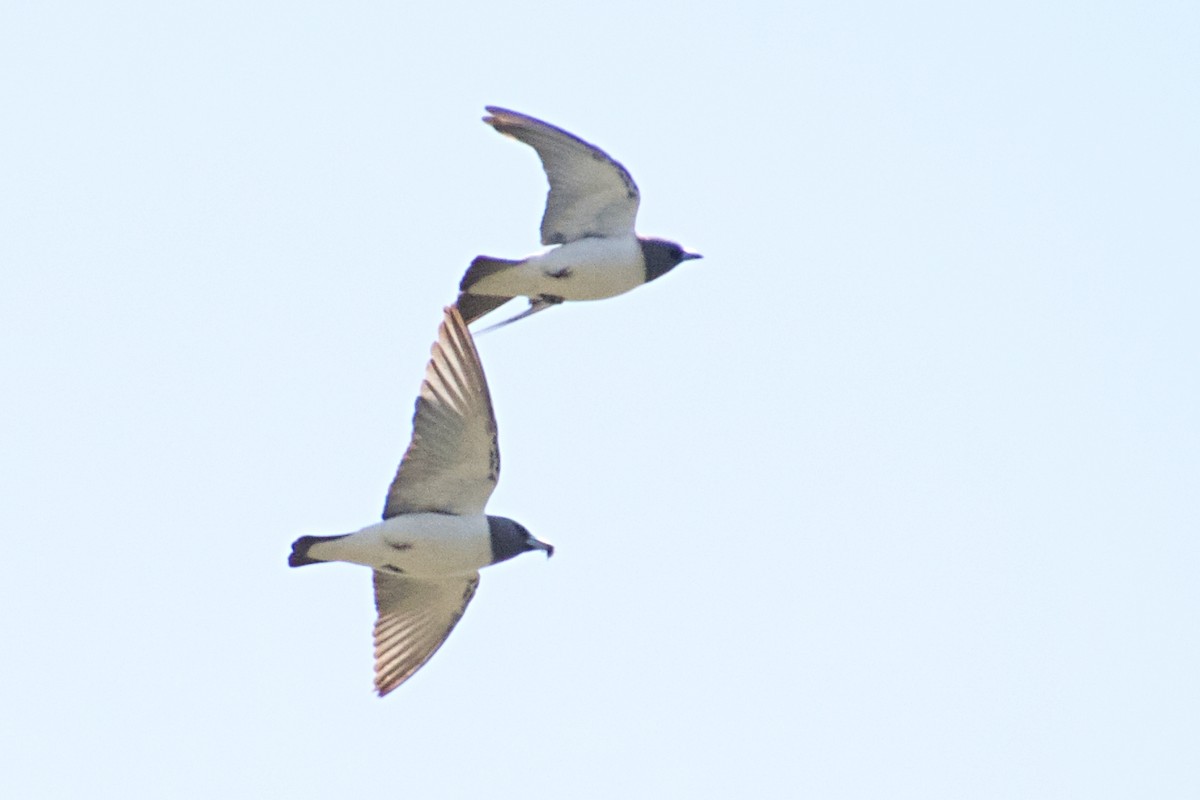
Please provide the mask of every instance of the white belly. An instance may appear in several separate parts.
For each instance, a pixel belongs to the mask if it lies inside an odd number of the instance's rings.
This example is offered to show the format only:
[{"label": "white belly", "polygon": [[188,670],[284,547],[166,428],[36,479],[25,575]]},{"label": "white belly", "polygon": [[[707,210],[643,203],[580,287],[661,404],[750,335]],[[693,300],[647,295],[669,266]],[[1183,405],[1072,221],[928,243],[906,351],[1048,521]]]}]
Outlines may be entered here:
[{"label": "white belly", "polygon": [[312,546],[312,555],[323,560],[347,561],[398,574],[410,574],[416,576],[440,576],[470,573],[490,564],[492,559],[489,527],[485,515],[463,516],[423,513],[402,515],[367,527],[344,538]]},{"label": "white belly", "polygon": [[574,301],[603,299],[628,292],[644,282],[645,270],[639,243],[634,236],[618,239],[588,238],[566,244],[529,258],[519,266],[482,280],[471,289],[472,293],[535,297],[547,295]]}]

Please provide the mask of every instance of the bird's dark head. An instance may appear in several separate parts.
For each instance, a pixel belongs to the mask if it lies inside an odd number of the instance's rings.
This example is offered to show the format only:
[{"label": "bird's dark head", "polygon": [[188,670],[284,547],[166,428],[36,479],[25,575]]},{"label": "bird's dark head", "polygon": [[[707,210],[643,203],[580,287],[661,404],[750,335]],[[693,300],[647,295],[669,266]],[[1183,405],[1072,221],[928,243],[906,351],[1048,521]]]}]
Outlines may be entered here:
[{"label": "bird's dark head", "polygon": [[554,547],[535,538],[522,525],[508,518],[489,515],[488,520],[490,534],[493,563],[499,563],[525,552],[533,550],[543,550],[549,558],[553,555]]},{"label": "bird's dark head", "polygon": [[681,246],[676,243],[660,239],[644,238],[639,240],[641,246],[645,268],[645,281],[649,282],[665,274],[683,261],[702,258],[700,254],[687,252]]}]

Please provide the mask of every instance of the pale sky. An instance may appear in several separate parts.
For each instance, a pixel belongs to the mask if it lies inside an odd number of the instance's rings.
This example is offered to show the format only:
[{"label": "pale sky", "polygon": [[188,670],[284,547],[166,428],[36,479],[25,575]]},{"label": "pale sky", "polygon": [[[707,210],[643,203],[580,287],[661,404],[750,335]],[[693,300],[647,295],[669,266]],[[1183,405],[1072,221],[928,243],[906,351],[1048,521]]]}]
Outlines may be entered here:
[{"label": "pale sky", "polygon": [[[606,3],[269,3],[6,3],[0,11],[0,531],[0,639],[7,654],[0,689],[0,796],[26,798],[1197,798],[1200,785],[1200,9],[1189,3]],[[472,256],[534,253],[546,184],[534,153],[480,123],[484,104],[504,105],[558,124],[604,148],[630,170],[643,192],[639,231],[675,239],[706,256],[622,298],[552,310],[479,341],[498,416],[504,473],[488,510],[517,519],[558,551],[491,567],[461,624],[426,668],[384,701],[372,695],[370,572],[347,564],[288,570],[288,546],[297,535],[344,533],[375,521],[409,436],[412,405],[442,310]]]}]

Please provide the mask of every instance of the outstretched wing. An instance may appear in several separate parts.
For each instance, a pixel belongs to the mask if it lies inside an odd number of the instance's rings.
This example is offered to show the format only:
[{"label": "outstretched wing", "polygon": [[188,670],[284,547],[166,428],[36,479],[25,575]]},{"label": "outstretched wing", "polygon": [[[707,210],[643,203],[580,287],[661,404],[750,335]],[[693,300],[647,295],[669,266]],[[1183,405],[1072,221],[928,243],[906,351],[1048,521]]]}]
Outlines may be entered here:
[{"label": "outstretched wing", "polygon": [[541,240],[544,245],[562,244],[591,236],[610,237],[633,235],[640,198],[638,188],[626,169],[600,149],[564,130],[529,116],[494,106],[487,106],[489,115],[482,119],[497,131],[527,144],[537,151],[551,186],[541,226]]},{"label": "outstretched wing", "polygon": [[485,376],[471,335],[457,309],[449,306],[445,313],[415,408],[412,439],[389,490],[383,514],[384,520],[403,513],[438,512],[464,515],[482,513],[499,477],[499,456],[495,418]]},{"label": "outstretched wing", "polygon": [[380,696],[386,695],[418,671],[443,644],[461,617],[478,587],[479,572],[465,576],[435,580],[413,578],[374,571],[375,602],[378,614],[374,629],[375,659],[375,687]]}]

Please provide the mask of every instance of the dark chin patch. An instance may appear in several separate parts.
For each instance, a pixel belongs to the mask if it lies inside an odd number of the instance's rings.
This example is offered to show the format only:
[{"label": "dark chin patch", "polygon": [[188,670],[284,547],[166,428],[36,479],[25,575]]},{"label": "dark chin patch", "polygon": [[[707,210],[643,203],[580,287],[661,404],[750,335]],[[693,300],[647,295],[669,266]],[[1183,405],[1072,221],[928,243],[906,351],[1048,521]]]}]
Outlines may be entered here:
[{"label": "dark chin patch", "polygon": [[529,550],[528,542],[529,534],[523,527],[508,518],[488,516],[493,563],[499,563]]},{"label": "dark chin patch", "polygon": [[644,264],[644,278],[647,283],[665,274],[679,264],[682,253],[682,249],[677,245],[659,240],[641,240],[640,242]]}]

